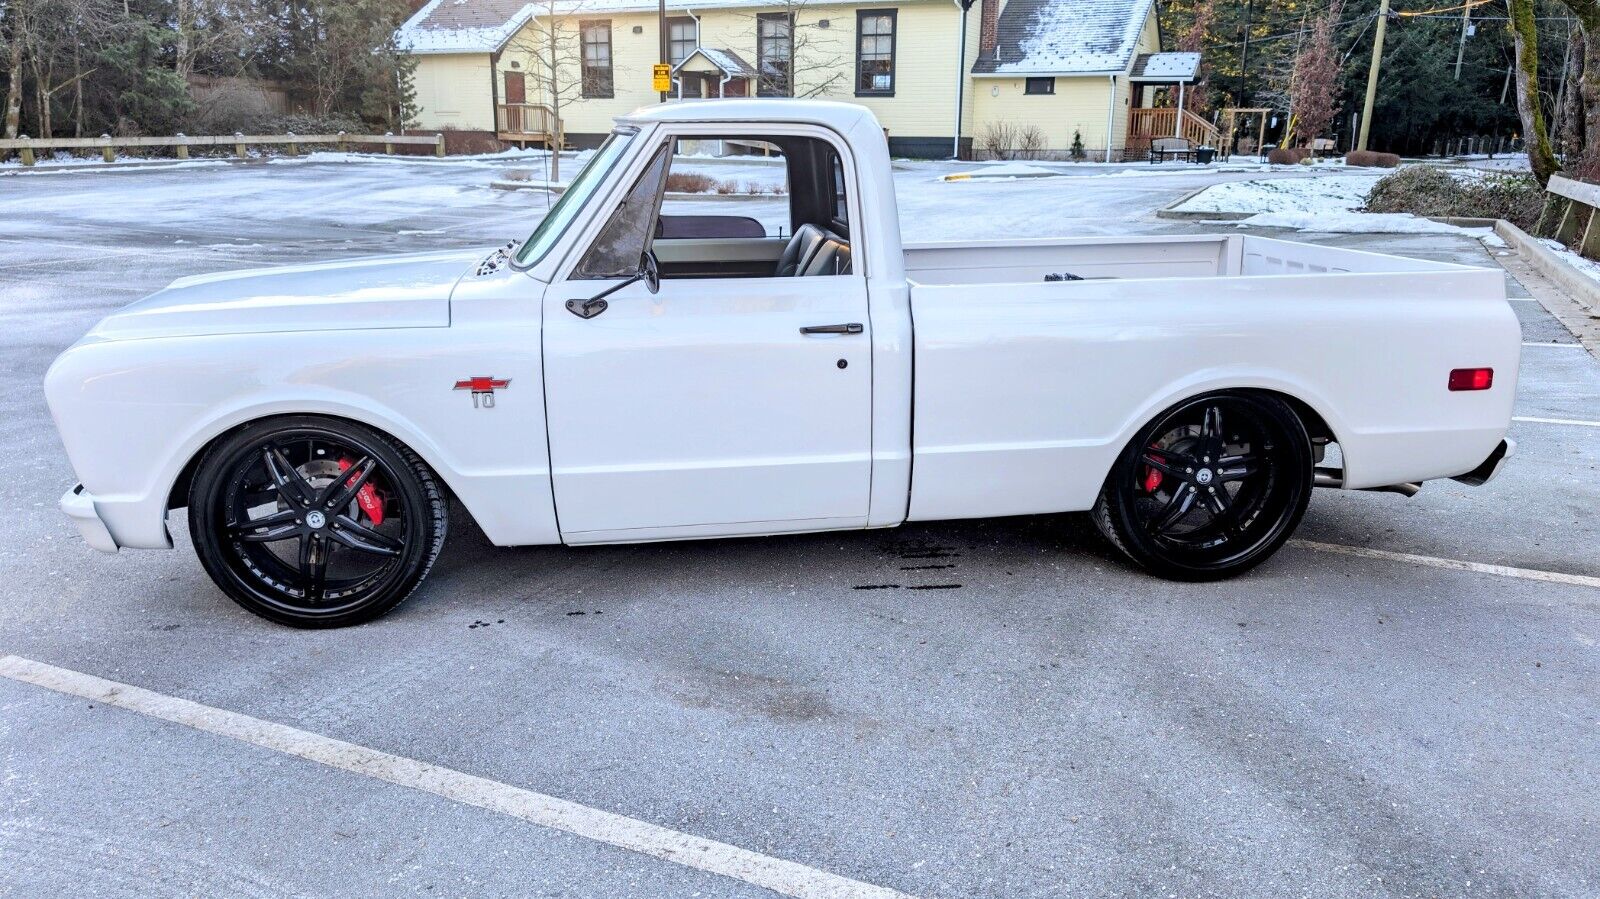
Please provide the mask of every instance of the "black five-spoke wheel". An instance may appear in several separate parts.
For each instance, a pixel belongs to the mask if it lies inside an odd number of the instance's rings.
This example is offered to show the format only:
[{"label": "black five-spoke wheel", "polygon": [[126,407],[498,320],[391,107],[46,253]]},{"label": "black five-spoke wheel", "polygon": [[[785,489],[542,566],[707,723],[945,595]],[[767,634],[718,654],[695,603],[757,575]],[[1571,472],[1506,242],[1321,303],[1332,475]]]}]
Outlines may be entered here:
[{"label": "black five-spoke wheel", "polygon": [[224,439],[203,458],[190,491],[190,530],[201,561],[219,586],[246,609],[278,622],[303,627],[343,626],[377,617],[404,599],[423,579],[442,546],[446,527],[443,497],[428,467],[408,449],[365,427],[341,421],[296,416],[252,424]]},{"label": "black five-spoke wheel", "polygon": [[1279,399],[1264,395],[1223,393],[1196,398],[1169,409],[1138,434],[1117,459],[1093,513],[1093,519],[1114,545],[1141,565],[1162,576],[1190,580],[1215,579],[1239,573],[1267,558],[1289,537],[1303,514],[1311,493],[1313,471],[1309,439],[1295,411]]}]

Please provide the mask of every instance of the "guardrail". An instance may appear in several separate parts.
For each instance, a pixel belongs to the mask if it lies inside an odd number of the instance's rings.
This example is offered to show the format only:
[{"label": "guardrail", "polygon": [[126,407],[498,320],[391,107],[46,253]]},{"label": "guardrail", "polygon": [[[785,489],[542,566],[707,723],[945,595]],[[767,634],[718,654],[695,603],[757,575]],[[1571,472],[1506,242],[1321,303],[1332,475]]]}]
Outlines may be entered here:
[{"label": "guardrail", "polygon": [[10,151],[20,151],[22,164],[29,167],[35,164],[37,151],[65,149],[100,149],[105,162],[114,162],[117,149],[141,147],[175,147],[177,159],[188,159],[190,147],[232,146],[235,157],[246,158],[249,146],[286,146],[288,155],[297,156],[302,145],[316,144],[337,146],[341,151],[352,145],[384,145],[386,154],[394,155],[396,145],[431,145],[439,157],[445,156],[445,135],[352,135],[340,132],[332,135],[247,135],[239,133],[229,136],[188,136],[181,134],[170,137],[119,137],[34,139],[24,136],[13,139],[0,139],[0,159],[8,155]]},{"label": "guardrail", "polygon": [[1559,204],[1548,204],[1535,230],[1539,236],[1549,236],[1567,246],[1574,246],[1579,254],[1592,259],[1600,257],[1600,217],[1596,211],[1600,206],[1600,186],[1568,178],[1558,173],[1551,176],[1546,189],[1550,193],[1567,200],[1558,217],[1552,215]]}]

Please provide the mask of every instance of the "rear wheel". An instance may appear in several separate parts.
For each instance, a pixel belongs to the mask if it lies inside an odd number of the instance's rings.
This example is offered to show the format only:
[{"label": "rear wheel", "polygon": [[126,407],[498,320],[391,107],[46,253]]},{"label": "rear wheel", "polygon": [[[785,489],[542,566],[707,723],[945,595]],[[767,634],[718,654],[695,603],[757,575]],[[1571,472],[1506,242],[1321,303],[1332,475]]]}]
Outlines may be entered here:
[{"label": "rear wheel", "polygon": [[1129,443],[1114,465],[1091,516],[1099,528],[1118,549],[1152,573],[1176,580],[1208,580],[1233,576],[1265,560],[1290,536],[1306,510],[1313,484],[1311,443],[1296,413],[1282,401],[1262,395],[1221,393],[1191,399],[1161,414]]},{"label": "rear wheel", "polygon": [[413,452],[371,429],[351,423],[310,417],[287,417],[248,425],[211,448],[197,469],[189,499],[190,532],[200,560],[218,586],[245,609],[281,624],[311,628],[346,626],[375,618],[397,605],[421,583],[443,546],[447,521],[445,501],[432,472]]}]

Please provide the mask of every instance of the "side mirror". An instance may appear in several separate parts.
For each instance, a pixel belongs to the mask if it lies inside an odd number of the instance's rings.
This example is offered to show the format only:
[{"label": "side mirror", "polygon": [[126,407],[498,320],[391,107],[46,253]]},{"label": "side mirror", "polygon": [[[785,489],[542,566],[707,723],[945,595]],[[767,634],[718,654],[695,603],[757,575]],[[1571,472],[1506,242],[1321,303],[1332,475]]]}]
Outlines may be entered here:
[{"label": "side mirror", "polygon": [[626,280],[606,289],[587,300],[570,299],[565,304],[568,311],[584,319],[590,319],[604,312],[610,306],[605,298],[618,291],[643,280],[652,295],[658,293],[660,288],[659,264],[653,252],[647,251],[641,256],[637,272]]},{"label": "side mirror", "polygon": [[649,290],[652,295],[659,293],[660,285],[659,263],[652,250],[647,250],[641,255],[639,277],[644,280]]}]

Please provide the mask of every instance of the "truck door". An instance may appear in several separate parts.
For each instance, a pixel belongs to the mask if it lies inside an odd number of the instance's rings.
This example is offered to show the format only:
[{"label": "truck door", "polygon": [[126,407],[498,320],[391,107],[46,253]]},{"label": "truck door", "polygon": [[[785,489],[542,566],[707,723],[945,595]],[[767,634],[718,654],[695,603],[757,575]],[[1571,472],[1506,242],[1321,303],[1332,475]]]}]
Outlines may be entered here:
[{"label": "truck door", "polygon": [[865,277],[851,270],[848,241],[825,228],[810,228],[836,237],[828,256],[811,255],[811,265],[791,276],[749,276],[748,246],[730,240],[728,276],[716,277],[715,244],[695,243],[703,259],[694,276],[666,274],[653,294],[646,283],[633,283],[605,297],[603,312],[580,305],[636,271],[641,254],[652,250],[674,141],[659,146],[603,228],[548,290],[543,302],[543,349],[550,449],[557,514],[564,541],[574,543],[863,527],[867,522],[871,471],[871,340]]}]

